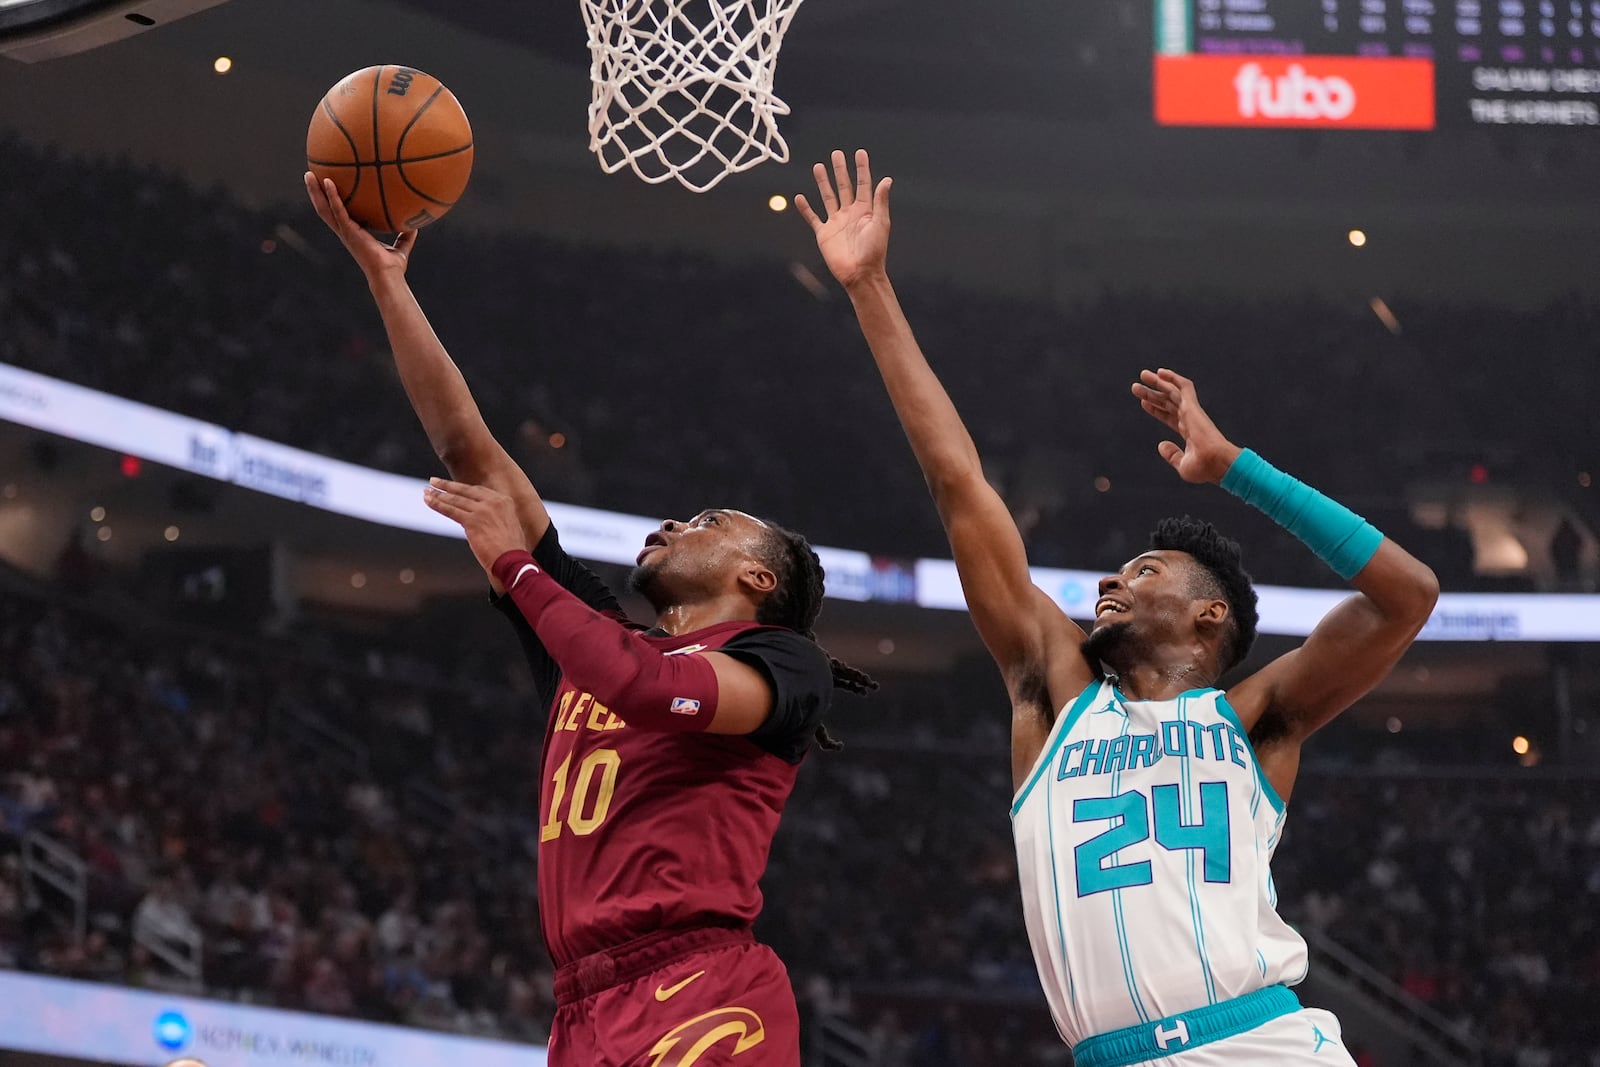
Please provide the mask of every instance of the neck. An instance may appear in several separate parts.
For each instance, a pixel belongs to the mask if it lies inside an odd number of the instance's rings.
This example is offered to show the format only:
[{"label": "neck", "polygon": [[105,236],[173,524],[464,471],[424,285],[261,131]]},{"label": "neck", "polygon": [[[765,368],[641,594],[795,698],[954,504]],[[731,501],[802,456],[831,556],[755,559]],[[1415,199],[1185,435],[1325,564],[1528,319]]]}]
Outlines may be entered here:
[{"label": "neck", "polygon": [[1120,668],[1108,664],[1106,668],[1108,675],[1115,674],[1117,688],[1130,699],[1143,701],[1167,700],[1189,690],[1209,687],[1216,681],[1215,675],[1204,665],[1205,659],[1203,650],[1198,648],[1175,654],[1169,658],[1158,658]]},{"label": "neck", "polygon": [[656,626],[675,636],[727,622],[740,621],[755,621],[756,609],[745,597],[734,594],[724,595],[677,603],[658,608]]}]

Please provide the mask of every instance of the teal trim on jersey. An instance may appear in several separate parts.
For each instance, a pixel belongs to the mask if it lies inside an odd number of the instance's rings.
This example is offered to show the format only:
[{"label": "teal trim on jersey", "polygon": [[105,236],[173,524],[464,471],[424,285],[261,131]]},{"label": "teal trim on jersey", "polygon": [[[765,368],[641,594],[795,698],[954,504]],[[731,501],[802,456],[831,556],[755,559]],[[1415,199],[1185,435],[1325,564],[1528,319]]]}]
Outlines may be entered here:
[{"label": "teal trim on jersey", "polygon": [[1168,1057],[1248,1032],[1274,1019],[1301,1009],[1299,1000],[1287,987],[1276,985],[1231,1000],[1088,1038],[1072,1047],[1075,1067],[1126,1067]]},{"label": "teal trim on jersey", "polygon": [[[1263,793],[1278,815],[1282,815],[1286,809],[1286,805],[1268,779],[1254,751],[1253,746],[1248,747]],[[1217,710],[1239,731],[1241,736],[1248,740],[1248,732],[1244,730],[1241,719],[1228,701],[1225,694],[1219,694],[1216,703]]]},{"label": "teal trim on jersey", "polygon": [[1131,947],[1127,936],[1125,919],[1122,903],[1122,890],[1113,890],[1113,907],[1115,930],[1118,938],[1120,959],[1126,986],[1135,1010],[1141,1020],[1148,1021],[1150,1016],[1139,995],[1137,982],[1132,968]]},{"label": "teal trim on jersey", "polygon": [[[1059,878],[1054,841],[1054,830],[1055,820],[1047,817],[1046,822],[1052,885],[1056,911],[1058,943],[1060,950],[1060,959],[1065,970],[1069,993],[1069,1000],[1076,1009],[1075,988],[1064,939],[1064,930],[1065,924],[1060,901]],[[1051,781],[1047,779],[1046,786],[1047,791],[1046,802],[1048,809]]]},{"label": "teal trim on jersey", "polygon": [[[1134,1008],[1141,1020],[1148,1021],[1150,1017],[1148,1010],[1142,1002],[1132,964],[1131,945],[1127,935],[1125,917],[1122,904],[1122,888],[1113,889],[1113,909],[1115,928],[1119,943],[1119,949],[1125,980]],[[1112,772],[1111,790],[1114,796],[1120,786],[1122,768]],[[1131,717],[1125,716],[1120,736],[1127,736],[1131,726]],[[1117,851],[1110,854],[1111,863],[1116,864]],[[1083,891],[1080,884],[1080,896]]]},{"label": "teal trim on jersey", "polygon": [[1069,708],[1058,725],[1058,731],[1046,754],[1041,757],[1038,765],[1017,796],[1011,808],[1011,817],[1015,817],[1041,775],[1050,767],[1059,749],[1075,723],[1099,692],[1104,683],[1098,680],[1090,683]]},{"label": "teal trim on jersey", "polygon": [[[1216,1004],[1217,1000],[1213,970],[1205,944],[1203,924],[1195,873],[1196,854],[1192,850],[1186,850],[1185,861],[1187,889],[1189,897],[1191,918],[1208,1004]],[[1188,821],[1192,811],[1189,800],[1193,786],[1191,774],[1191,754],[1181,758],[1180,769],[1181,792],[1179,796],[1180,820]],[[1188,697],[1180,696],[1177,701],[1178,720],[1184,723],[1186,728],[1189,722]],[[1231,851],[1231,840],[1228,846]]]}]

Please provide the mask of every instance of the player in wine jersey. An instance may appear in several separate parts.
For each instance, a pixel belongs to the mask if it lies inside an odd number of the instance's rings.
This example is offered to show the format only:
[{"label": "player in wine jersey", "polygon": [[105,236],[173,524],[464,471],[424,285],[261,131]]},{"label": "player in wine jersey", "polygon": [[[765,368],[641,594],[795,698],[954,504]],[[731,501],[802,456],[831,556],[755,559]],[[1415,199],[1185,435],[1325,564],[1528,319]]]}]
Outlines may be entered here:
[{"label": "player in wine jersey", "polygon": [[434,447],[455,481],[434,480],[424,495],[429,507],[461,523],[497,594],[496,605],[515,625],[548,719],[541,761],[538,891],[544,940],[555,965],[558,1008],[548,1051],[553,1067],[698,1067],[799,1064],[798,1010],[783,964],[749,932],[762,903],[758,885],[783,808],[811,742],[832,745],[823,724],[835,686],[865,692],[872,680],[826,656],[810,635],[823,598],[823,571],[815,553],[799,535],[732,509],[712,509],[684,522],[667,520],[646,540],[630,582],[657,611],[653,628],[632,624],[600,579],[564,552],[545,506],[527,477],[489,432],[457,367],[434,334],[404,278],[414,232],[387,247],[352,223],[333,190],[306,176],[307,195],[365,272],[387,330],[403,383]]},{"label": "player in wine jersey", "polygon": [[1352,1064],[1333,1015],[1301,1007],[1289,987],[1305,976],[1305,943],[1278,916],[1270,869],[1305,739],[1385,677],[1428,619],[1438,594],[1433,572],[1346,509],[1230,442],[1205,415],[1192,382],[1170,370],[1144,371],[1132,391],[1145,410],[1183,438],[1160,443],[1159,452],[1185,482],[1219,484],[1280,522],[1358,590],[1321,620],[1304,644],[1223,691],[1216,683],[1248,653],[1257,625],[1256,598],[1234,543],[1196,519],[1165,520],[1154,533],[1150,548],[1101,581],[1094,625],[1087,635],[1031,579],[1021,536],[998,493],[987,482],[973,441],[915,341],[886,275],[890,182],[872,185],[867,155],[858,152],[854,182],[839,152],[815,170],[824,218],[801,197],[796,202],[835,277],[844,284],[947,531],[972,617],[1004,677],[1012,705],[1013,823],[1027,930],[1047,1000],[1078,1067]]}]

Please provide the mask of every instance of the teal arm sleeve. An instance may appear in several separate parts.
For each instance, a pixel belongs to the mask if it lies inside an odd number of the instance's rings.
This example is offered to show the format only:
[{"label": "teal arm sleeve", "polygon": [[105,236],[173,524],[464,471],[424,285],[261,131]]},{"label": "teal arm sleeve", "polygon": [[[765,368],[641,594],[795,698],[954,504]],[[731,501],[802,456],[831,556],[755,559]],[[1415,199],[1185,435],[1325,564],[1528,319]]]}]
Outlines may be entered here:
[{"label": "teal arm sleeve", "polygon": [[1354,512],[1270,464],[1249,448],[1242,451],[1221,481],[1221,487],[1273,519],[1305,544],[1347,582],[1369,562],[1383,540],[1383,534]]}]

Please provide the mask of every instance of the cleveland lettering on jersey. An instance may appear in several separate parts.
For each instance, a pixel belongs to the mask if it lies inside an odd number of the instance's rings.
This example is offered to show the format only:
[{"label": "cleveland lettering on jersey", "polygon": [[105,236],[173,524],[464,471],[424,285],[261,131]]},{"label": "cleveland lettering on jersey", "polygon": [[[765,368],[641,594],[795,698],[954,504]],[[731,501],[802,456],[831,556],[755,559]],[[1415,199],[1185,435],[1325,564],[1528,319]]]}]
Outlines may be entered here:
[{"label": "cleveland lettering on jersey", "polygon": [[576,731],[582,728],[598,732],[604,732],[623,729],[628,725],[613,713],[603,704],[595,700],[592,694],[585,692],[581,693],[569,688],[564,691],[558,704],[552,732]]}]

